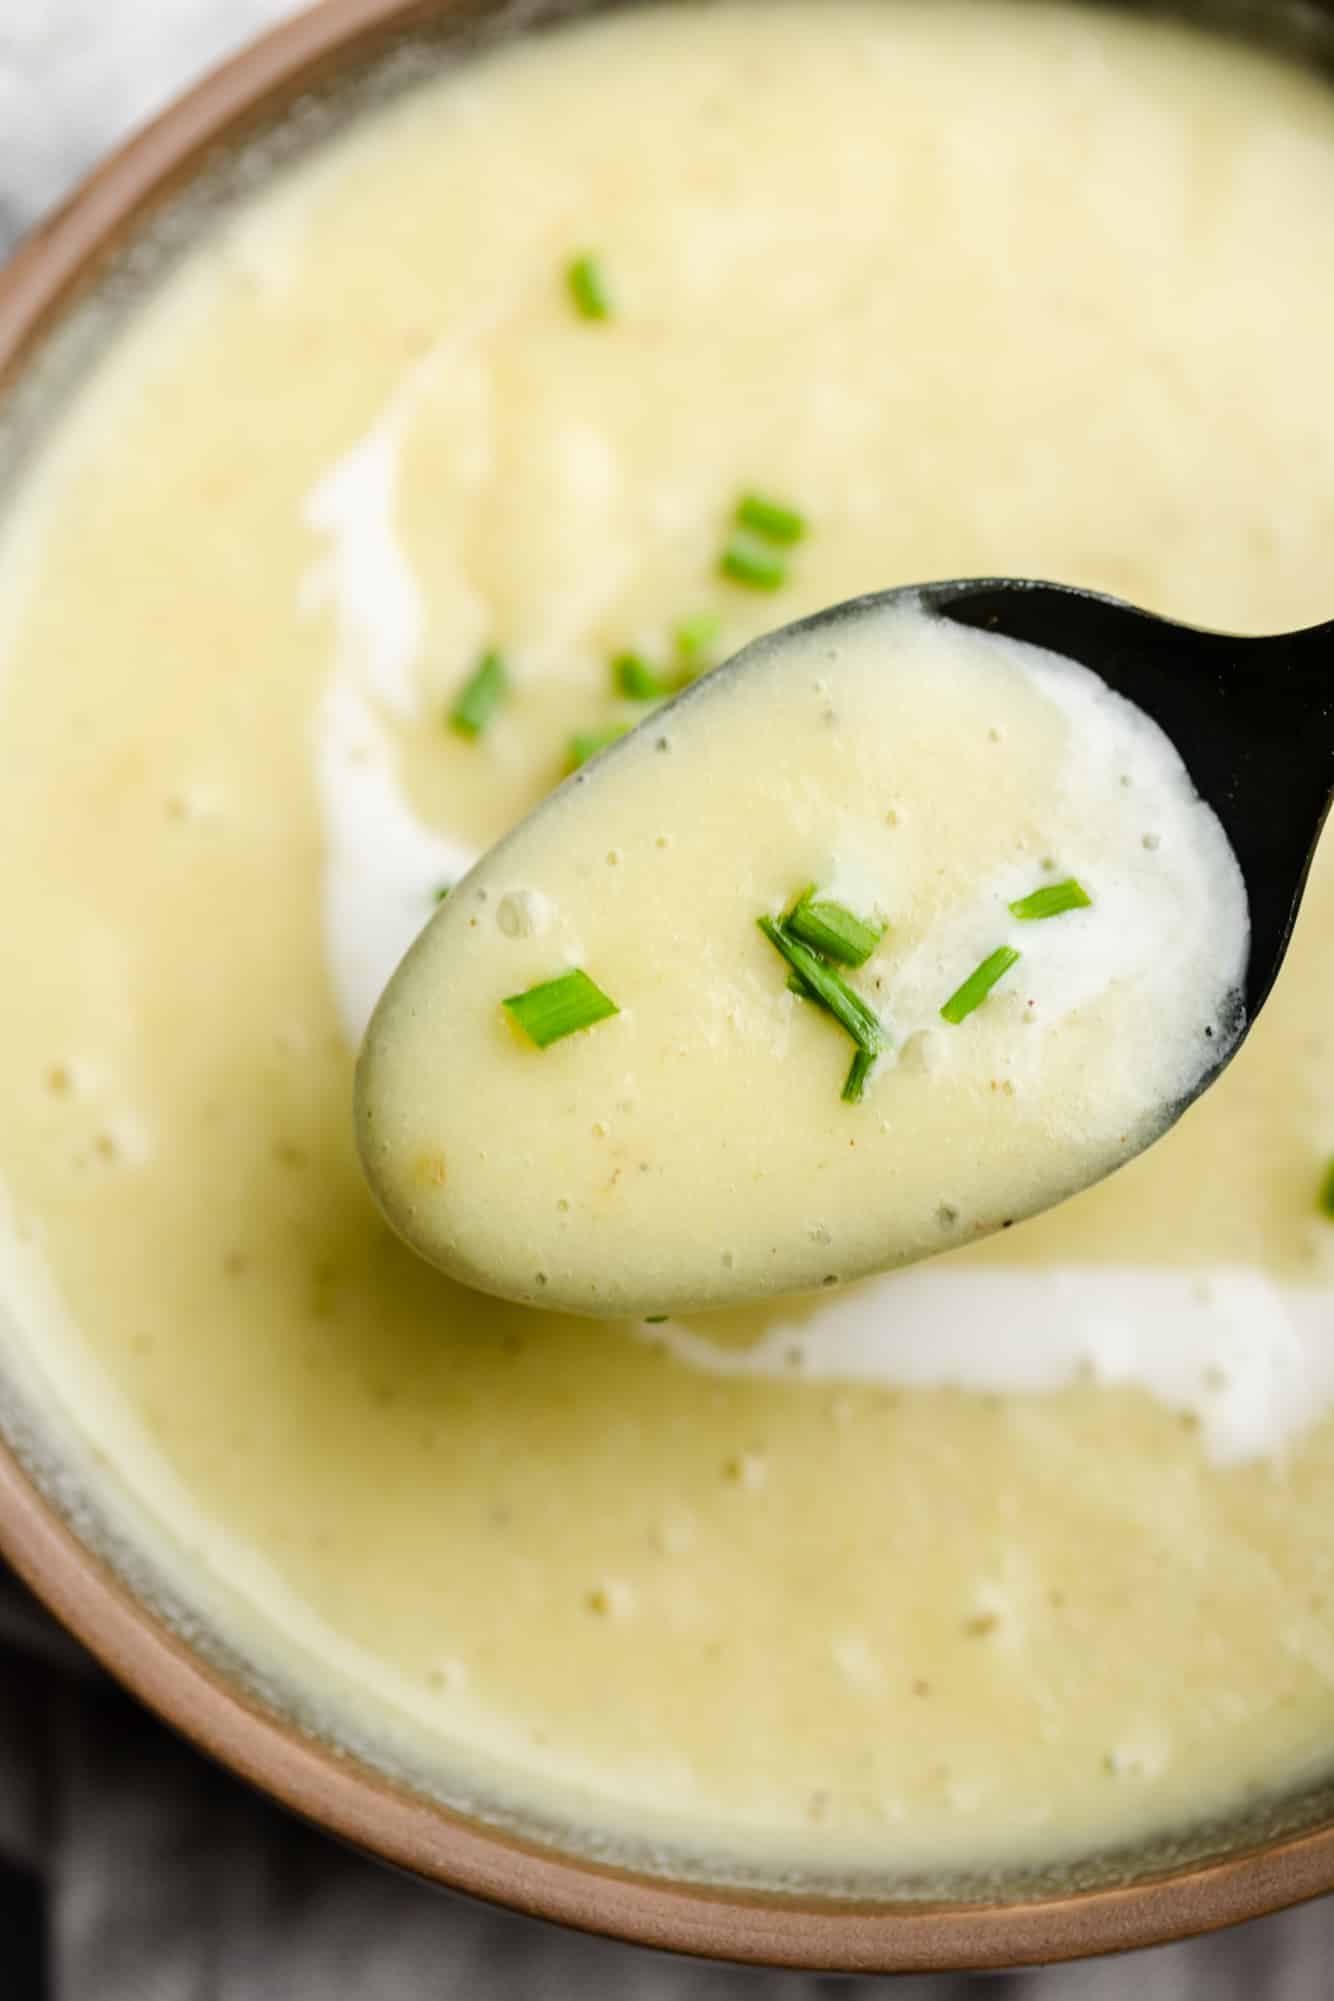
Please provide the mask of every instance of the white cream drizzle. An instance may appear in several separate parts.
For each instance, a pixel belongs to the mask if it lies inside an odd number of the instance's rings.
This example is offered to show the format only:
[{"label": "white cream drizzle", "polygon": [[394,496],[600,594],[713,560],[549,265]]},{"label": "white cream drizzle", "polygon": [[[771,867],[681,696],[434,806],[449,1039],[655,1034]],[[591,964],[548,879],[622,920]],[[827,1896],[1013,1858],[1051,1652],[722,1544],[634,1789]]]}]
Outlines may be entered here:
[{"label": "white cream drizzle", "polygon": [[418,709],[413,673],[421,651],[425,621],[422,591],[394,529],[402,435],[429,379],[433,357],[428,355],[403,383],[374,427],[333,466],[308,497],[304,519],[327,546],[302,579],[301,609],[333,611],[336,660],[314,724],[315,766],[325,832],[325,935],[336,999],[350,1039],[359,1040],[384,982],[430,914],[439,886],[455,882],[476,859],[476,849],[440,835],[416,818],[397,783],[392,745],[379,713],[410,721]]},{"label": "white cream drizzle", "polygon": [[1141,1387],[1173,1409],[1194,1412],[1211,1458],[1237,1462],[1272,1452],[1304,1428],[1334,1396],[1334,1344],[1329,1337],[1329,1300],[1320,1289],[1283,1286],[1254,1268],[1169,1269],[1115,1265],[1057,1266],[1041,1270],[974,1269],[937,1260],[848,1287],[813,1306],[795,1304],[790,1316],[775,1314],[761,1339],[747,1348],[719,1346],[683,1322],[634,1323],[639,1339],[663,1342],[678,1359],[709,1374],[883,1383],[926,1388],[955,1385],[980,1392],[1044,1392],[1081,1380]]},{"label": "white cream drizzle", "polygon": [[[940,1258],[775,1316],[760,1341],[746,1348],[721,1346],[683,1322],[634,1326],[635,1337],[664,1343],[679,1361],[702,1372],[1020,1393],[1051,1391],[1081,1379],[1139,1387],[1172,1408],[1195,1413],[1208,1454],[1222,1463],[1276,1453],[1334,1402],[1334,1352],[1326,1290],[1284,1284],[1248,1267],[1180,1268],[1078,1265],[1034,1270],[984,1270]],[[417,705],[412,681],[424,630],[423,593],[395,530],[397,471],[405,424],[429,383],[431,356],[402,385],[373,428],[334,465],[308,496],[305,520],[326,545],[303,581],[303,607],[332,609],[335,658],[316,720],[314,757],[326,837],[324,915],[331,978],[348,1038],[358,1042],[379,992],[430,912],[434,886],[458,878],[476,857],[476,849],[439,835],[416,818],[397,784],[392,749],[380,713],[411,718]],[[1028,884],[995,884],[1001,895],[1020,893]]]}]

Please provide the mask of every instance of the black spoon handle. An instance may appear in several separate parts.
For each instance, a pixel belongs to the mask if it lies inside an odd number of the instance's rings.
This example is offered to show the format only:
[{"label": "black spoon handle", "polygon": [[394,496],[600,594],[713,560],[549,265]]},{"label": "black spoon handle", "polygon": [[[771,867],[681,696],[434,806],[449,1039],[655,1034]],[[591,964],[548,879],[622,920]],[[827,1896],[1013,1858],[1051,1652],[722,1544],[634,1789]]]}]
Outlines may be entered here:
[{"label": "black spoon handle", "polygon": [[1317,773],[1323,747],[1326,789],[1334,791],[1334,622],[1328,622],[1290,634],[1252,642],[1262,687],[1287,708],[1293,727],[1308,738]]},{"label": "black spoon handle", "polygon": [[1334,795],[1334,623],[1272,638],[1236,637],[1170,623],[1117,600],[1058,585],[982,579],[925,586],[922,601],[952,621],[1007,634],[1086,664],[1158,722],[1178,748],[1197,789],[1219,817],[1242,869],[1250,899],[1252,934],[1245,1006],[1252,1018],[1268,993],[1287,945],[1316,842]]}]

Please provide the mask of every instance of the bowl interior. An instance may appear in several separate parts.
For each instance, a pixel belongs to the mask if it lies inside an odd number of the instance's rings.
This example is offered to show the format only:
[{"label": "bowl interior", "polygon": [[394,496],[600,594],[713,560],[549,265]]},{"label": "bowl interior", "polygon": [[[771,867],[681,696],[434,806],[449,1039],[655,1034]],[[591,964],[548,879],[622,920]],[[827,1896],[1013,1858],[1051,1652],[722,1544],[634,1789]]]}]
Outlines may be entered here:
[{"label": "bowl interior", "polygon": [[[189,1560],[163,1561],[112,1478],[94,1473],[71,1432],[57,1387],[28,1359],[0,1373],[0,1545],[56,1611],[137,1692],[214,1754],[328,1828],[427,1876],[600,1931],[719,1956],[850,1970],[1012,1964],[1144,1943],[1263,1911],[1334,1885],[1334,1779],[1280,1801],[1129,1850],[1089,1854],[1074,1865],[927,1881],[848,1876],[791,1878],[716,1861],[683,1841],[612,1839],[536,1814],[498,1780],[486,1798],[459,1791],[447,1771],[425,1771],[393,1737],[360,1730],[351,1703],[331,1715],[257,1648],[238,1644],[191,1584]],[[596,8],[568,0],[333,1],[240,58],[131,146],[29,244],[0,283],[0,487],[13,488],[91,362],[213,221],[274,174],[400,91],[508,35],[538,33]],[[1218,2],[1177,11],[1288,49],[1323,70],[1334,66],[1334,18],[1322,7]]]}]

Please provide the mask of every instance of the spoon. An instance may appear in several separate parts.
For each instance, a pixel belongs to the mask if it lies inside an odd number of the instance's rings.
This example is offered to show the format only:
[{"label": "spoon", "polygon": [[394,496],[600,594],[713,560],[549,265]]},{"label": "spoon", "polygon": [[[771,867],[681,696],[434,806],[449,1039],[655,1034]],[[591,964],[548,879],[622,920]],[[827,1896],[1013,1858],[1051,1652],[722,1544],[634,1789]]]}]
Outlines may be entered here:
[{"label": "spoon", "polygon": [[[1334,784],[1334,626],[1264,640],[1227,637],[1171,623],[1113,599],[1053,584],[989,579],[906,587],[840,604],[756,641],[567,781],[458,883],[394,975],[372,1019],[357,1072],[357,1132],[367,1177],[390,1222],[428,1260],[466,1283],[532,1304],[600,1315],[677,1312],[826,1285],[948,1250],[1053,1205],[1123,1164],[1167,1129],[1227,1064],[1274,984]],[[820,926],[832,909],[863,941],[846,974]]]}]

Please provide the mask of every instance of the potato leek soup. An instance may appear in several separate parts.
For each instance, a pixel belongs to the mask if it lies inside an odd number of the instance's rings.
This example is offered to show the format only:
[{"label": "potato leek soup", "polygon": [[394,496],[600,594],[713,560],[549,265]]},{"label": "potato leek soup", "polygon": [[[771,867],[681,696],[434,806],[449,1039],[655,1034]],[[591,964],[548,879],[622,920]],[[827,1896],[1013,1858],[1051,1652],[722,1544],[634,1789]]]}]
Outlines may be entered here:
[{"label": "potato leek soup", "polygon": [[[1219,628],[1283,630],[1327,615],[1334,526],[1334,278],[1312,247],[1334,215],[1334,102],[1323,83],[1240,46],[1128,16],[1024,5],[721,4],[622,12],[473,59],[399,94],[221,218],[124,326],[8,497],[0,562],[0,831],[10,975],[0,986],[6,1376],[125,1543],[301,1717],[448,1798],[590,1849],[736,1879],[928,1883],[1105,1854],[1313,1787],[1334,1767],[1334,1223],[1321,1208],[1334,1137],[1334,849],[1324,848],[1279,989],[1225,1077],[1145,1156],[1043,1219],[887,1277],[761,1308],[607,1322],[507,1306],[440,1276],[397,1241],[364,1186],[352,1120],[354,1058],[377,996],[444,893],[583,758],[688,676],[797,616],[900,581],[966,574],[1049,575]],[[1024,1129],[1026,968],[1060,990],[1171,966],[1155,887],[1184,854],[1166,821],[1127,804],[1117,943],[1098,942],[1102,820],[1060,817],[1043,847],[977,854],[995,932],[950,888],[933,933],[874,871],[952,812],[1012,783],[979,701],[966,802],[949,803],[903,758],[869,856],[818,814],[743,886],[747,942],[717,937],[719,975],[742,953],[755,1046],[719,1012],[717,1030],[759,1095],[744,1105],[718,1070],[717,1146],[763,1128],[775,1177],[810,1120],[840,1121],[906,1178],[907,1050],[844,1104],[850,1050],[753,923],[813,887],[814,923],[891,924],[876,954],[921,953],[921,1020],[1005,943],[1027,955],[958,1026],[937,1017],[916,1057],[987,1038],[978,1134]],[[527,1191],[559,1064],[587,1118],[571,1168],[637,1174],[629,973],[655,935],[618,886],[607,843],[588,851],[586,959],[548,961],[530,904],[467,906],[511,996],[579,968],[623,1011],[503,1077],[476,1227],[552,1254],[554,1220]],[[709,755],[762,769],[781,715],[734,727],[706,681],[688,702]],[[832,1249],[849,1222],[841,1182],[810,1183],[791,1214]],[[1011,930],[1007,904],[1073,879],[1091,903]],[[875,736],[877,711],[808,727],[813,761]],[[1154,1022],[1126,1043],[1127,1089],[1162,1085]],[[685,844],[719,807],[702,785],[666,832]],[[556,842],[502,885],[550,895]],[[647,1174],[634,1213],[689,1233]],[[1202,876],[1188,937],[1207,942],[1215,892]],[[594,787],[636,772],[631,748],[588,769]],[[606,1284],[638,1248],[606,1232]],[[460,1028],[463,1064],[496,1021]]]},{"label": "potato leek soup", "polygon": [[370,1180],[408,1241],[450,1275],[518,1300],[604,1314],[705,1307],[836,1283],[965,1243],[1072,1195],[1158,1137],[1237,1039],[1248,933],[1246,887],[1222,829],[1159,726],[1084,667],[1033,647],[961,627],[896,597],[800,624],[755,645],[565,786],[457,886],[397,973],[371,1024],[358,1076],[359,1137]]}]

